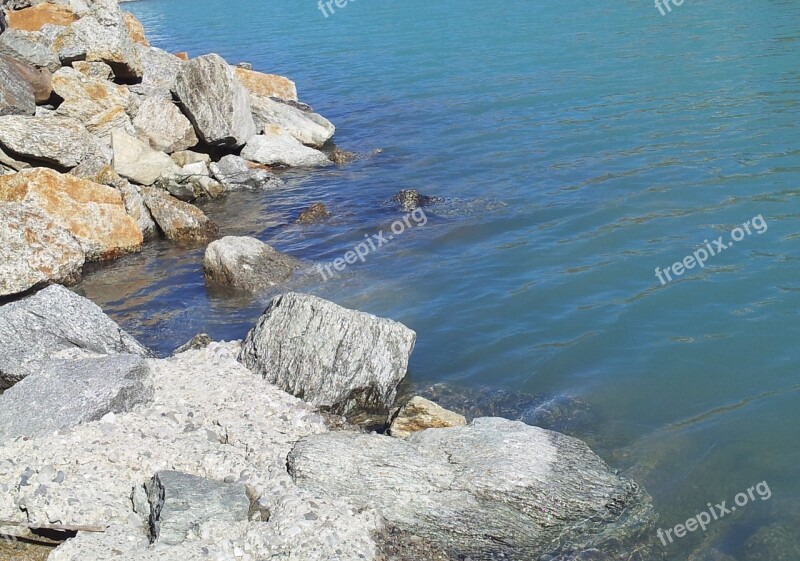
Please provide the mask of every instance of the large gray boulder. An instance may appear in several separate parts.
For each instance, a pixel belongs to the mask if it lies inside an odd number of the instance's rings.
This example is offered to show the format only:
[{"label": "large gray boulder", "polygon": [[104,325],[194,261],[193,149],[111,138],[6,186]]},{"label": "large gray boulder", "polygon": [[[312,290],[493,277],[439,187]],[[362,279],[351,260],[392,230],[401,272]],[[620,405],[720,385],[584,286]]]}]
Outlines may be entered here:
[{"label": "large gray boulder", "polygon": [[21,293],[33,287],[52,282],[67,284],[75,282],[79,279],[85,260],[85,254],[79,242],[65,229],[59,226],[49,215],[31,206],[15,203],[1,202],[0,207],[0,297]]},{"label": "large gray boulder", "polygon": [[284,183],[275,175],[266,169],[250,166],[243,158],[233,155],[226,155],[217,162],[211,163],[209,167],[212,174],[228,191],[271,189],[282,187]]},{"label": "large gray boulder", "polygon": [[230,287],[239,290],[257,292],[286,281],[299,266],[299,261],[288,255],[284,254],[255,238],[229,236],[213,242],[206,249],[204,259],[205,278],[212,284]]},{"label": "large gray boulder", "polygon": [[250,100],[255,122],[259,131],[263,131],[271,126],[275,126],[288,133],[304,145],[320,148],[335,134],[335,126],[323,117],[315,113],[303,111],[289,104],[256,94],[251,94]]},{"label": "large gray boulder", "polygon": [[141,84],[131,87],[134,92],[153,95],[157,94],[166,98],[171,98],[171,92],[175,87],[178,75],[184,63],[181,59],[170,53],[161,49],[137,44],[136,49],[142,61],[143,73]]},{"label": "large gray boulder", "polygon": [[69,359],[55,359],[47,363],[42,370],[25,378],[0,396],[0,440],[18,437],[38,437],[63,429],[98,420],[109,413],[121,413],[129,411],[136,405],[147,403],[152,400],[154,389],[146,362],[140,355],[118,355]]},{"label": "large gray boulder", "polygon": [[5,59],[5,57],[0,56],[0,116],[7,115],[31,115],[35,114],[36,104],[34,92],[24,75],[20,73],[18,68]]},{"label": "large gray boulder", "polygon": [[152,148],[161,152],[172,153],[188,149],[196,145],[199,141],[192,125],[171,100],[161,97],[153,96],[145,99],[139,106],[136,116],[133,120],[133,125],[140,136],[148,140]]},{"label": "large gray boulder", "polygon": [[13,58],[39,68],[44,68],[52,72],[56,71],[61,67],[61,63],[55,52],[50,47],[47,39],[41,32],[31,32],[15,29],[9,29],[0,35],[0,54]]},{"label": "large gray boulder", "polygon": [[99,144],[78,120],[68,117],[58,117],[38,118],[30,116],[9,115],[0,117],[0,146],[12,152],[20,157],[70,169],[75,167],[88,158],[98,157],[102,160],[110,161],[110,152]]},{"label": "large gray boulder", "polygon": [[310,403],[337,414],[352,415],[359,413],[384,413],[393,403],[398,385],[406,375],[408,361],[416,340],[416,333],[398,322],[347,309],[317,297],[295,293],[288,293],[274,298],[243,344],[239,360],[251,370],[286,391]]},{"label": "large gray boulder", "polygon": [[0,307],[0,387],[9,387],[30,375],[39,372],[53,355],[63,351],[77,349],[99,354],[136,354],[146,356],[150,352],[104,314],[97,305],[59,285],[52,285],[35,294]]},{"label": "large gray boulder", "polygon": [[150,541],[168,545],[179,545],[195,534],[201,524],[210,521],[233,523],[247,521],[250,509],[250,502],[244,485],[213,480],[177,471],[159,471],[146,485],[150,507]]},{"label": "large gray boulder", "polygon": [[256,128],[252,116],[248,93],[235,76],[233,71],[219,55],[209,54],[191,60],[183,65],[177,77],[174,91],[184,108],[185,112],[193,124],[200,138],[208,145],[235,148],[243,145],[256,134]]},{"label": "large gray boulder", "polygon": [[[467,427],[424,430],[405,441],[379,435],[336,432],[312,436],[300,442],[288,456],[288,469],[298,486],[326,496],[347,498],[357,508],[376,508],[390,525],[442,547],[455,558],[556,560],[591,559],[630,559],[616,554],[632,553],[631,543],[651,537],[653,511],[650,497],[633,482],[617,475],[580,440],[521,423],[497,418],[479,418]],[[590,555],[593,549],[603,553],[602,557],[581,556]]]},{"label": "large gray boulder", "polygon": [[334,165],[332,161],[322,152],[313,148],[304,145],[290,134],[273,125],[267,128],[264,133],[253,137],[249,140],[241,153],[242,157],[248,160],[270,166],[307,167],[318,167]]}]

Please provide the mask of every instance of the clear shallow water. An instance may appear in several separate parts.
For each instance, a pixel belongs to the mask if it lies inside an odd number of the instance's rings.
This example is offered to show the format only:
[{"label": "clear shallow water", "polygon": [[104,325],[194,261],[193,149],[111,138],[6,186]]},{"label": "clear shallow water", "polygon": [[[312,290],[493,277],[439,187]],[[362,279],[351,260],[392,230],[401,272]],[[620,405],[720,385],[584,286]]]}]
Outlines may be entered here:
[{"label": "clear shallow water", "polygon": [[[125,5],[143,20],[154,45],[195,55],[216,51],[232,62],[249,61],[259,70],[287,75],[297,82],[302,99],[337,124],[337,144],[366,156],[344,168],[287,177],[287,191],[237,195],[204,207],[232,233],[254,235],[302,259],[330,261],[400,216],[385,201],[403,187],[452,199],[444,208],[430,208],[428,225],[405,233],[328,283],[312,273],[290,285],[348,306],[401,320],[419,333],[410,371],[416,384],[447,382],[540,394],[573,396],[587,403],[597,422],[574,430],[615,467],[637,478],[653,494],[664,530],[766,479],[773,497],[748,506],[663,549],[669,559],[684,559],[695,547],[716,548],[740,561],[798,559],[798,436],[800,429],[797,331],[799,307],[800,85],[800,4],[793,2],[688,1],[663,17],[650,2],[495,2],[455,1],[355,2],[325,20],[313,1],[146,0]],[[155,243],[142,254],[90,274],[80,288],[148,345],[165,354],[200,330],[225,339],[244,337],[270,296],[252,301],[206,290],[201,271],[202,252]],[[753,235],[664,287],[653,274],[756,215],[763,215],[769,230]],[[290,224],[301,208],[323,200],[337,216],[330,224],[302,228]]]}]

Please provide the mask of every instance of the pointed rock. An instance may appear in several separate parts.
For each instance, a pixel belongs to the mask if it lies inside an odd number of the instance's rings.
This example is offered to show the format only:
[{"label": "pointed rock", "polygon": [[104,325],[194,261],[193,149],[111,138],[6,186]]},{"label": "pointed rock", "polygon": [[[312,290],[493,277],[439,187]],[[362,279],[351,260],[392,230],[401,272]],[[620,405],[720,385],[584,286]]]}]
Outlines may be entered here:
[{"label": "pointed rock", "polygon": [[168,239],[177,242],[195,243],[208,241],[218,234],[218,226],[201,211],[192,205],[181,201],[171,196],[163,190],[155,187],[141,187],[141,193],[152,216],[159,228]]}]

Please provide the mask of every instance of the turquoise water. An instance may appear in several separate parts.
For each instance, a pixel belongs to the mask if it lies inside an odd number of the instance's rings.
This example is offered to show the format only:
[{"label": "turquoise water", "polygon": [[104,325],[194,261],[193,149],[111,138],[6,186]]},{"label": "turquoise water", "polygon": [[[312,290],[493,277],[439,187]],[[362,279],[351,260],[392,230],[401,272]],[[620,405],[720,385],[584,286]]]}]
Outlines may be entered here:
[{"label": "turquoise water", "polygon": [[[330,261],[401,216],[386,202],[397,190],[411,187],[449,200],[428,210],[428,224],[408,230],[331,281],[311,274],[291,286],[346,305],[402,321],[419,332],[410,374],[418,385],[442,382],[575,398],[587,403],[597,422],[575,430],[612,465],[638,479],[654,497],[664,530],[765,480],[772,494],[662,549],[668,559],[685,560],[693,549],[717,550],[741,561],[800,559],[798,445],[800,262],[800,125],[800,2],[780,1],[688,0],[663,17],[651,2],[438,1],[353,2],[326,19],[312,0],[218,1],[146,0],[125,5],[143,20],[154,45],[195,55],[216,51],[232,62],[249,61],[259,70],[287,75],[296,81],[302,99],[337,124],[337,144],[364,156],[344,168],[286,177],[287,189],[279,193],[237,195],[204,207],[231,232],[253,235],[308,261]],[[156,243],[140,255],[89,275],[80,288],[144,341],[164,354],[201,330],[217,338],[241,338],[264,307],[268,294],[254,302],[206,290],[200,268],[202,248],[187,251]],[[664,286],[654,275],[711,241],[760,215],[768,230],[750,235]],[[289,224],[301,207],[323,200],[337,217],[329,224],[303,228]]]}]

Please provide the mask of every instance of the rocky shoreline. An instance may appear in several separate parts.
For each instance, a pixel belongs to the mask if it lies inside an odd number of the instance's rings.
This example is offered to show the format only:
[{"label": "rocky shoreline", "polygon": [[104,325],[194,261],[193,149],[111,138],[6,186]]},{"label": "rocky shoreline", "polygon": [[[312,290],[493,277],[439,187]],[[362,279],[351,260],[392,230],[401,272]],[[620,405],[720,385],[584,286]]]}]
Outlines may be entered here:
[{"label": "rocky shoreline", "polygon": [[[242,342],[214,342],[199,336],[168,358],[158,359],[92,303],[62,286],[77,282],[86,262],[113,260],[160,236],[177,243],[208,244],[204,265],[208,283],[255,293],[287,280],[302,263],[253,238],[217,238],[218,226],[191,203],[242,189],[280,189],[279,168],[330,166],[349,157],[333,145],[334,126],[300,101],[291,80],[232,65],[213,53],[191,59],[149,46],[143,26],[113,0],[4,0],[0,12],[0,342],[0,497],[0,561],[34,553],[26,543],[48,538],[54,546],[34,554],[52,561],[107,559],[348,561],[644,559],[655,522],[652,500],[636,483],[616,474],[580,440],[519,422],[491,417],[468,420],[420,396],[397,402],[417,333],[400,323],[345,308],[316,297],[292,292],[276,296]],[[397,200],[409,212],[430,198],[404,191]],[[299,222],[324,220],[329,213],[314,204]]]}]

